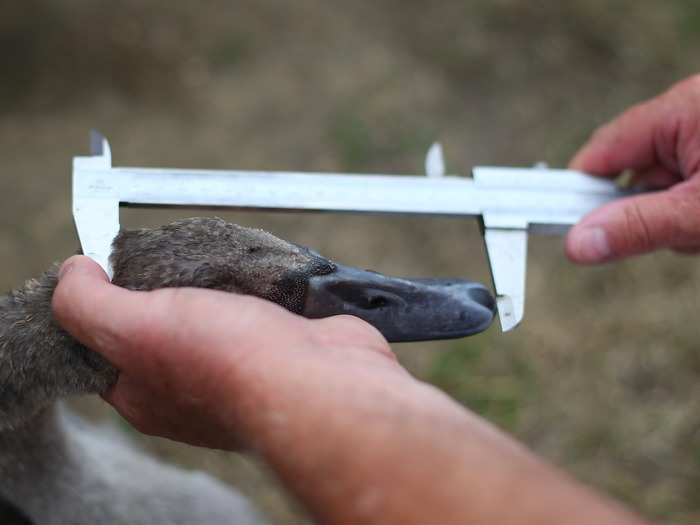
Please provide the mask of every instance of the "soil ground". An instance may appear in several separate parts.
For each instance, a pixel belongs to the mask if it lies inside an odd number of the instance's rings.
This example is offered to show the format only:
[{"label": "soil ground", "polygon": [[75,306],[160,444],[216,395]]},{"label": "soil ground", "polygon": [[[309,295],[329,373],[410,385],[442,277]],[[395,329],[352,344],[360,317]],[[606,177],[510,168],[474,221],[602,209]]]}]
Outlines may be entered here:
[{"label": "soil ground", "polygon": [[[285,169],[415,173],[421,171],[423,156],[433,139],[444,143],[451,172],[464,173],[477,164],[530,165],[540,160],[561,167],[595,127],[632,104],[653,95],[698,69],[700,9],[694,1],[575,0],[559,3],[513,0],[344,2],[339,0],[166,2],[27,0],[4,6],[0,27],[3,73],[0,92],[0,286],[9,290],[77,249],[69,202],[70,158],[87,150],[87,130],[97,127],[111,139],[116,164],[218,168]],[[662,253],[602,268],[578,268],[565,261],[560,237],[531,239],[526,322],[516,333],[502,335],[495,324],[487,334],[457,342],[396,346],[406,367],[515,435],[534,450],[586,482],[653,518],[682,525],[700,521],[700,354],[697,319],[700,302],[699,260]],[[456,275],[488,282],[488,271],[476,223],[456,220],[313,215],[223,214],[227,219],[262,227],[340,261],[396,275]],[[143,446],[171,462],[210,471],[252,497],[275,524],[302,524],[309,520],[259,463],[233,455],[201,450],[132,434]],[[125,226],[157,225],[188,212],[125,211]],[[93,417],[119,421],[112,411],[96,399],[76,403]]]}]

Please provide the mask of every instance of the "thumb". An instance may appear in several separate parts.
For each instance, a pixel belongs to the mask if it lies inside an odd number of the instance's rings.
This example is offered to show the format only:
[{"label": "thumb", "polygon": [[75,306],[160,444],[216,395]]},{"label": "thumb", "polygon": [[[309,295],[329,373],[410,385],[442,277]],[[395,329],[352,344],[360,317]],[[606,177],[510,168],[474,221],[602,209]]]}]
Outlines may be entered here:
[{"label": "thumb", "polygon": [[566,244],[567,255],[572,261],[584,264],[600,263],[645,253],[664,248],[684,249],[695,248],[700,244],[700,183],[692,180],[678,185],[667,191],[627,198],[607,205],[591,213],[569,232]]},{"label": "thumb", "polygon": [[124,345],[123,336],[132,332],[132,327],[142,325],[134,321],[143,318],[145,313],[141,302],[134,300],[133,292],[111,285],[108,277],[98,264],[86,256],[78,255],[70,258],[64,262],[59,271],[59,282],[53,294],[52,303],[53,315],[60,325],[86,346],[100,353],[115,365],[120,366],[119,358],[121,349]]}]

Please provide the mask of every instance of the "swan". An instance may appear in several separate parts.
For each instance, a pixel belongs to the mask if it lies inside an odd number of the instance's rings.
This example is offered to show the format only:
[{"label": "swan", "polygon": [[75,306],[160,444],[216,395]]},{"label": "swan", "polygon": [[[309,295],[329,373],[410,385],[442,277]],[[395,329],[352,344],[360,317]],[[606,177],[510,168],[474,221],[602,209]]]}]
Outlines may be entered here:
[{"label": "swan", "polygon": [[[190,472],[159,462],[138,450],[119,432],[84,422],[61,403],[63,397],[104,393],[116,380],[119,372],[100,356],[81,345],[58,325],[51,315],[51,298],[58,281],[56,264],[44,274],[0,298],[0,501],[0,508],[10,505],[36,525],[109,525],[262,524],[266,522],[243,496],[204,473]],[[124,230],[115,239],[111,256],[114,284],[133,290],[193,286],[254,295],[277,303],[295,313],[315,318],[338,314],[357,315],[377,327],[391,341],[400,341],[460,337],[484,330],[494,320],[495,302],[486,288],[470,281],[429,279],[399,279],[334,263],[309,249],[278,238],[262,230],[247,228],[215,218],[190,218],[152,229]]]}]

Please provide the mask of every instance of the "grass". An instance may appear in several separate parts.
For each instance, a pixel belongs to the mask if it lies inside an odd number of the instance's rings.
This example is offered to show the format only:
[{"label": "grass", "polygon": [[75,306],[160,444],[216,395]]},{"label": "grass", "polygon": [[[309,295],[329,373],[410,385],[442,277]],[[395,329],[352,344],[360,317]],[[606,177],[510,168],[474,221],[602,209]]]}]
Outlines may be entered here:
[{"label": "grass", "polygon": [[[561,166],[595,127],[633,103],[653,95],[698,68],[697,51],[700,35],[700,6],[693,0],[573,0],[566,2],[389,0],[369,6],[344,2],[282,4],[271,0],[190,4],[126,2],[30,0],[7,6],[0,21],[0,39],[7,49],[0,104],[7,113],[0,128],[5,190],[3,234],[17,256],[3,261],[4,279],[13,287],[39,253],[59,253],[74,245],[68,201],[61,219],[69,235],[49,242],[30,227],[54,190],[65,193],[70,156],[96,117],[121,136],[125,155],[140,159],[153,146],[152,157],[188,166],[211,157],[223,134],[237,154],[217,153],[216,162],[239,165],[261,163],[262,152],[273,151],[275,165],[291,167],[303,162],[351,171],[416,171],[438,129],[458,167],[484,162],[522,165],[542,159]],[[700,407],[700,356],[696,316],[700,278],[697,261],[674,257],[646,258],[604,268],[574,270],[564,263],[560,247],[532,240],[528,274],[528,317],[519,332],[500,337],[490,333],[451,344],[447,351],[425,357],[420,375],[588,483],[629,502],[637,510],[678,523],[700,523]],[[427,261],[421,272],[467,274],[462,257],[481,257],[481,252],[434,254],[428,248],[416,251]],[[465,241],[460,230],[431,230],[418,220],[400,234],[408,247],[427,235],[444,236],[441,246],[458,246]],[[308,229],[302,232],[339,256],[358,254],[351,236]],[[210,68],[211,90],[184,86],[176,105],[163,105],[194,63]],[[366,257],[368,266],[391,266],[391,254],[382,252],[383,239],[361,237],[361,246],[379,247]],[[294,512],[277,507],[274,522],[298,525]],[[199,451],[182,448],[172,456],[188,464],[196,464]],[[269,72],[288,72],[277,83]]]},{"label": "grass", "polygon": [[243,36],[235,33],[231,33],[216,41],[212,48],[208,51],[208,60],[210,64],[216,71],[229,70],[245,62],[248,57],[248,54],[252,51],[250,42]]},{"label": "grass", "polygon": [[435,359],[428,375],[428,380],[438,386],[452,397],[472,410],[500,427],[511,432],[516,430],[520,422],[521,410],[524,405],[531,403],[538,391],[533,371],[524,357],[516,351],[509,349],[495,350],[488,335],[456,342],[450,350]]},{"label": "grass", "polygon": [[688,44],[697,43],[700,39],[700,4],[693,0],[675,0],[669,3],[672,8],[675,9],[678,28],[681,38]]},{"label": "grass", "polygon": [[435,135],[416,123],[408,122],[399,115],[387,120],[364,117],[361,108],[354,110],[343,109],[334,113],[328,126],[332,145],[343,170],[351,172],[374,170],[388,171],[399,160],[403,165],[408,157],[416,160],[410,164],[421,166],[421,158],[427,151]]}]

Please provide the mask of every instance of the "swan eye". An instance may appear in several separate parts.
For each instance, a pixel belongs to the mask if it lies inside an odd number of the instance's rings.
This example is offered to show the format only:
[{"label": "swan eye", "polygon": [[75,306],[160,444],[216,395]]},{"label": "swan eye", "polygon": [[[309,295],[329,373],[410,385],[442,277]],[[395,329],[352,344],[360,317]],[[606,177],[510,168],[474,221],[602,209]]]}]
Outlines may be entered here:
[{"label": "swan eye", "polygon": [[337,270],[337,266],[333,263],[325,259],[314,260],[314,267],[311,273],[311,276],[327,275],[333,273]]}]

